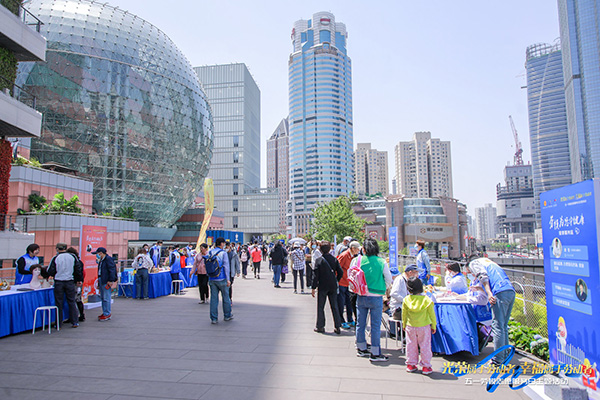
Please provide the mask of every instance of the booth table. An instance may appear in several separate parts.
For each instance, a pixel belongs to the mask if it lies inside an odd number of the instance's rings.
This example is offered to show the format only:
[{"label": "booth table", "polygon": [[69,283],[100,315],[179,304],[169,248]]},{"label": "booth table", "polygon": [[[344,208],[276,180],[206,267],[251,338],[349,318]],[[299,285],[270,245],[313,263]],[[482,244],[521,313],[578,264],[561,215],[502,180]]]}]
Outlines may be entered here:
[{"label": "booth table", "polygon": [[[152,273],[149,274],[148,290],[148,296],[151,298],[170,295],[172,290],[172,281],[170,271],[162,271],[164,272]],[[197,277],[193,276],[190,280],[189,275],[191,268],[182,268],[182,272],[179,273],[179,279],[183,280],[184,283],[182,289],[189,286],[197,286]],[[119,296],[132,294],[133,298],[138,297],[135,283],[135,279],[132,279],[133,285],[131,285],[131,292],[128,287],[125,294],[120,286],[119,288]],[[128,273],[124,271],[121,276],[122,281],[129,281]]]},{"label": "booth table", "polygon": [[479,355],[478,335],[475,312],[473,306],[466,302],[438,302],[434,304],[437,322],[437,331],[432,337],[432,352],[450,355],[462,351],[467,351],[474,355]]},{"label": "booth table", "polygon": [[[29,287],[28,283],[23,285],[17,285],[7,291],[0,291],[0,337],[25,331],[32,330],[34,315],[36,308],[44,306],[51,306],[55,305],[53,288],[38,289],[31,291],[17,291],[16,287]],[[42,327],[42,321],[41,314],[39,314],[36,323],[36,328]],[[52,313],[52,318],[51,322],[55,322],[55,313]],[[68,308],[63,310],[68,317]]]}]

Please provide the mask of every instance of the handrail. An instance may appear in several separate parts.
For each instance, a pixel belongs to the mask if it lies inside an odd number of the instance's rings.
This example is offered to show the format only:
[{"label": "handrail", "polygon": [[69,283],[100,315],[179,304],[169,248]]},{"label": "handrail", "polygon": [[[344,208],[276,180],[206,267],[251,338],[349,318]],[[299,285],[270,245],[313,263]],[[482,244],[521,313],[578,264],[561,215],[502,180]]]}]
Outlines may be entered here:
[{"label": "handrail", "polygon": [[[32,94],[23,88],[13,82],[9,79],[2,75],[0,75],[0,80],[7,86],[4,90],[8,92],[7,94],[22,103],[25,104],[34,109],[36,109],[36,97]],[[30,98],[30,102],[28,104],[27,99],[21,99],[22,93],[25,93]]]},{"label": "handrail", "polygon": [[[39,33],[41,30],[41,25],[45,25],[42,21],[24,7],[21,1],[9,0],[1,0],[0,3],[2,5],[14,14],[21,18],[24,24],[28,26],[34,26],[36,31]],[[7,3],[10,3],[14,8],[7,6]],[[35,21],[31,22],[30,17],[32,17]]]}]

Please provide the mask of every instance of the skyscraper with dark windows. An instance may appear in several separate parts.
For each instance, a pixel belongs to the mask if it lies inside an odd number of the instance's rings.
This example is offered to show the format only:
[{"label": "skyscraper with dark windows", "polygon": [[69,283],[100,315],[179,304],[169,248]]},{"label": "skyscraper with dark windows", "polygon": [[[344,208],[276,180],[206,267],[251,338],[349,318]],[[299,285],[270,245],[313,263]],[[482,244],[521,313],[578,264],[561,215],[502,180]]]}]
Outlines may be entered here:
[{"label": "skyscraper with dark windows", "polygon": [[312,19],[295,21],[291,36],[293,48],[289,58],[289,130],[290,200],[287,206],[287,221],[290,233],[297,235],[308,233],[311,211],[317,204],[354,192],[353,171],[353,139],[351,61],[347,53],[347,34],[345,24],[335,21],[334,15],[328,12],[314,13]]},{"label": "skyscraper with dark windows", "polygon": [[536,44],[528,47],[526,53],[527,86],[529,125],[533,174],[533,185],[536,210],[536,222],[539,227],[541,217],[540,212],[539,197],[540,193],[568,185],[572,182],[566,105],[564,87],[562,57],[560,43],[552,44]]},{"label": "skyscraper with dark windows", "polygon": [[598,34],[600,30],[600,0],[558,0],[560,32],[562,51],[569,143],[571,160],[572,182],[576,182],[600,176],[600,38]]}]

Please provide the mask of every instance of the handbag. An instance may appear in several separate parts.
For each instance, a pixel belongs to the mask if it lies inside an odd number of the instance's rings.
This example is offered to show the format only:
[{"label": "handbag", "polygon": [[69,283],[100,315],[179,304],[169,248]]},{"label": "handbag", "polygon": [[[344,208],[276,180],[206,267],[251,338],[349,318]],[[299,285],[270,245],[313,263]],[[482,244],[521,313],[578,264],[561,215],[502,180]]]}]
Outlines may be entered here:
[{"label": "handbag", "polygon": [[349,290],[354,293],[358,295],[364,296],[368,294],[368,289],[365,278],[364,273],[360,267],[362,255],[358,256],[357,264],[349,268],[348,272]]},{"label": "handbag", "polygon": [[287,274],[289,271],[287,263],[282,265],[282,269],[281,273],[283,274]]}]

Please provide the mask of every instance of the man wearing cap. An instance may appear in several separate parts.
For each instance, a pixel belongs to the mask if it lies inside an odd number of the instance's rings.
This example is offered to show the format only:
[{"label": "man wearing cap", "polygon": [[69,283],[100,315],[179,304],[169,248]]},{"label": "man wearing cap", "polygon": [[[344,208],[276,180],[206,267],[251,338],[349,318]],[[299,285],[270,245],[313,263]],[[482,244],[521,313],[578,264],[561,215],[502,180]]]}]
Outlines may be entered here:
[{"label": "man wearing cap", "polygon": [[[342,321],[341,328],[348,329],[356,325],[356,324],[353,318],[353,314],[356,310],[352,306],[350,298],[348,275],[348,270],[353,259],[355,257],[360,253],[360,244],[356,241],[349,242],[349,248],[341,253],[337,258],[340,265],[343,271],[343,278],[339,281],[338,304],[340,317]],[[346,315],[347,321],[344,321],[343,311],[346,306]]]},{"label": "man wearing cap", "polygon": [[349,244],[352,240],[351,236],[346,236],[341,243],[337,245],[335,249],[334,256],[337,257],[342,254],[342,253],[348,249]]},{"label": "man wearing cap", "polygon": [[112,287],[117,280],[117,274],[115,262],[111,257],[107,255],[107,251],[105,247],[100,247],[91,254],[96,254],[98,265],[98,282],[102,305],[102,314],[98,318],[99,321],[106,321],[111,319],[111,297]]},{"label": "man wearing cap", "polygon": [[54,288],[55,304],[58,308],[59,314],[59,319],[56,324],[61,324],[63,320],[63,304],[65,295],[69,308],[69,321],[74,329],[79,326],[78,320],[79,312],[76,301],[76,282],[79,283],[83,281],[83,273],[82,264],[78,263],[74,255],[67,252],[67,244],[63,243],[57,243],[56,248],[58,254],[51,259],[47,272],[49,276],[54,276]]},{"label": "man wearing cap", "polygon": [[394,279],[390,293],[390,309],[393,319],[402,321],[402,304],[405,297],[409,295],[408,288],[408,280],[417,279],[419,274],[416,264],[412,264],[407,266],[402,274]]}]

